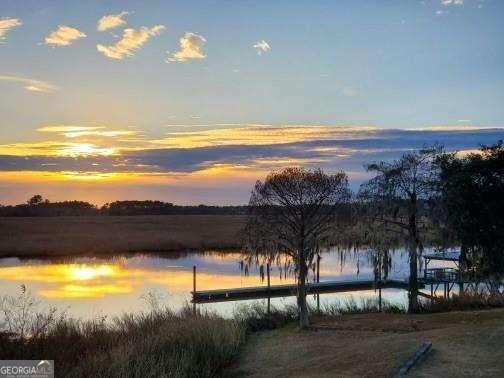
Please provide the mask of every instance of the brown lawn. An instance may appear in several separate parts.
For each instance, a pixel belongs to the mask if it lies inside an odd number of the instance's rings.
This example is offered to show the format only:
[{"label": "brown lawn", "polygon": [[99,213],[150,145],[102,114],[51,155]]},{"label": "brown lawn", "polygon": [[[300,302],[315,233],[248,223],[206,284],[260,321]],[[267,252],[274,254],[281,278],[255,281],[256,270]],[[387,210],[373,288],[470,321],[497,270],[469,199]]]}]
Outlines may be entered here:
[{"label": "brown lawn", "polygon": [[253,335],[245,347],[241,358],[229,372],[231,376],[266,377],[385,377],[394,375],[400,365],[412,355],[423,342],[432,341],[433,349],[424,361],[412,370],[409,375],[416,377],[454,377],[467,376],[500,377],[504,375],[504,310],[491,310],[487,311],[418,315],[377,314],[346,315],[336,320],[314,320],[314,330],[301,332],[292,325],[274,331],[264,332]]}]

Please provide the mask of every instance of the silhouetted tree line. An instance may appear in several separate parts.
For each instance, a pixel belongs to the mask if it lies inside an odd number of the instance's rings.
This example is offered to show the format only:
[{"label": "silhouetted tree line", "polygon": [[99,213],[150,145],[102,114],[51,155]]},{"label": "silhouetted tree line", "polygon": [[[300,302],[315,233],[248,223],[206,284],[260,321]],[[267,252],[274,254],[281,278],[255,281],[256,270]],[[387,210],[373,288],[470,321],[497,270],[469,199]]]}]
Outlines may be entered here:
[{"label": "silhouetted tree line", "polygon": [[107,215],[120,216],[147,215],[235,215],[246,214],[247,206],[209,206],[205,205],[189,206],[182,206],[160,201],[117,201],[109,204],[106,204],[99,210],[101,214]]},{"label": "silhouetted tree line", "polygon": [[57,216],[90,216],[99,214],[99,209],[95,206],[89,203],[81,201],[70,201],[56,202],[52,203],[47,200],[45,200],[39,195],[33,197],[25,204],[21,204],[13,206],[0,206],[0,216],[7,217],[34,217]]},{"label": "silhouetted tree line", "polygon": [[7,217],[44,217],[67,216],[101,216],[99,215],[120,216],[151,215],[238,215],[246,213],[246,206],[209,206],[205,205],[191,206],[181,206],[166,202],[156,201],[117,201],[98,207],[90,203],[82,201],[73,201],[51,202],[39,195],[35,195],[26,202],[28,203],[11,206],[0,206],[0,216]]}]

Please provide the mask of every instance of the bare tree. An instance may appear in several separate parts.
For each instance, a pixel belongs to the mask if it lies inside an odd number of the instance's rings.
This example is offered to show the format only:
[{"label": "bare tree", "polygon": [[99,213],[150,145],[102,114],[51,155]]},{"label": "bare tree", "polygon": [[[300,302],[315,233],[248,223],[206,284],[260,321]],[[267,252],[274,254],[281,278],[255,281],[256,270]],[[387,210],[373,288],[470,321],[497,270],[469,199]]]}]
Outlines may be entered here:
[{"label": "bare tree", "polygon": [[438,192],[439,174],[435,160],[441,151],[441,147],[431,147],[404,154],[400,159],[390,162],[373,163],[366,167],[369,172],[373,172],[377,175],[362,186],[358,196],[362,201],[361,208],[371,222],[371,226],[376,233],[395,233],[403,237],[408,247],[410,272],[409,281],[409,297],[408,308],[410,312],[418,311],[418,256],[423,249],[422,236],[427,229],[427,213],[430,202],[436,197]]},{"label": "bare tree", "polygon": [[334,230],[334,222],[337,217],[338,206],[348,201],[349,195],[347,176],[343,172],[332,175],[325,174],[321,169],[312,171],[299,168],[287,168],[281,171],[269,174],[264,182],[258,181],[253,189],[249,204],[249,217],[246,229],[246,247],[251,256],[264,256],[270,261],[283,254],[289,256],[295,268],[297,275],[297,300],[299,315],[299,323],[301,328],[309,327],[309,318],[306,297],[307,293],[306,285],[309,268],[313,261],[314,255],[329,244],[330,237]]}]

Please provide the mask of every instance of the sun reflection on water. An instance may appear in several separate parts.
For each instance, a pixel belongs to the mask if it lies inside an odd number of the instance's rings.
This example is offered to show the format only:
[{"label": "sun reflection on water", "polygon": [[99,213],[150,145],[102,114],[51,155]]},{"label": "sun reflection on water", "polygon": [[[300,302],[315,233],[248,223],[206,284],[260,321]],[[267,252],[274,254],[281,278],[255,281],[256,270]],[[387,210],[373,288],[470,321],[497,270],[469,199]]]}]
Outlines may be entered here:
[{"label": "sun reflection on water", "polygon": [[78,266],[74,266],[70,265],[72,266],[68,266],[68,272],[74,279],[79,280],[88,280],[93,279],[99,277],[109,277],[114,275],[114,267],[110,265],[88,266],[90,265]]},{"label": "sun reflection on water", "polygon": [[[15,266],[0,267],[0,281],[22,283],[29,287],[36,287],[36,293],[42,297],[55,299],[102,298],[122,294],[140,294],[143,289],[155,286],[164,289],[172,295],[187,295],[193,288],[193,278],[192,267],[141,267],[129,265],[120,260],[107,263],[76,263],[26,264]],[[237,267],[234,271],[218,272],[198,271],[197,282],[199,289],[215,289],[229,287],[253,286],[260,285],[257,276],[245,276]],[[271,284],[280,283],[280,278],[274,276]]]}]

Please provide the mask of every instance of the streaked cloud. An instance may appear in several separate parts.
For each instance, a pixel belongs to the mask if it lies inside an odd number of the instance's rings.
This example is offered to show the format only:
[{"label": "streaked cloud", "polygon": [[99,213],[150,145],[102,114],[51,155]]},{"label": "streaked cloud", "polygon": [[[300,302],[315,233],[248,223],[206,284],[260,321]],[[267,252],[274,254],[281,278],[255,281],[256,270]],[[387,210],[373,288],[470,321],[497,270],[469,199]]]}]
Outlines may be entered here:
[{"label": "streaked cloud", "polygon": [[441,4],[445,6],[458,5],[462,5],[464,4],[464,0],[441,0]]},{"label": "streaked cloud", "polygon": [[50,46],[55,47],[64,47],[68,46],[72,44],[77,40],[87,37],[84,33],[75,28],[68,26],[64,25],[60,25],[56,30],[52,32],[44,39],[44,43]]},{"label": "streaked cloud", "polygon": [[302,141],[331,139],[335,137],[344,137],[350,139],[364,132],[371,136],[378,128],[370,126],[340,127],[294,125],[290,126],[251,125],[247,126],[183,132],[173,132],[166,134],[165,138],[152,141],[152,143],[165,147],[178,148],[186,148],[203,147],[223,145],[258,145],[292,143]]},{"label": "streaked cloud", "polygon": [[264,40],[263,40],[256,42],[253,46],[253,47],[256,51],[258,55],[261,55],[270,51],[271,49],[270,45]]},{"label": "streaked cloud", "polygon": [[82,131],[89,131],[101,129],[105,128],[102,126],[84,126],[62,125],[50,125],[48,126],[44,126],[37,129],[36,131],[40,132],[57,133],[75,132]]},{"label": "streaked cloud", "polygon": [[459,120],[457,125],[434,125],[426,127],[417,128],[418,130],[441,131],[463,131],[476,130],[493,129],[486,126],[484,126],[474,125],[469,122],[462,122]]},{"label": "streaked cloud", "polygon": [[24,77],[12,76],[0,75],[0,81],[18,83],[22,85],[27,91],[45,93],[50,93],[55,91],[59,89],[58,87],[45,81],[28,78]]},{"label": "streaked cloud", "polygon": [[128,28],[124,29],[122,37],[115,45],[106,46],[99,44],[96,46],[98,51],[107,57],[112,59],[121,60],[127,57],[133,56],[135,52],[143,46],[151,37],[156,36],[163,32],[165,30],[165,26],[161,25],[156,25],[152,27],[142,27],[138,29]]},{"label": "streaked cloud", "polygon": [[206,56],[203,51],[203,47],[207,40],[202,36],[196,33],[190,32],[186,32],[183,37],[180,38],[179,42],[180,46],[179,50],[173,53],[168,52],[168,56],[165,62],[185,62],[189,60],[200,60],[206,58]]},{"label": "streaked cloud", "polygon": [[[256,176],[274,169],[291,165],[300,165],[308,167],[319,167],[331,171],[343,169],[359,177],[366,176],[362,166],[370,161],[395,159],[406,151],[430,144],[442,142],[448,150],[472,151],[482,144],[491,144],[504,137],[504,129],[469,129],[455,126],[451,129],[381,129],[369,127],[309,126],[261,126],[243,126],[233,129],[203,130],[192,133],[170,133],[178,135],[176,143],[166,144],[164,140],[152,140],[142,137],[136,138],[133,149],[121,137],[122,131],[105,129],[101,127],[67,126],[46,126],[38,130],[55,134],[65,139],[58,141],[51,140],[34,143],[17,143],[0,146],[0,171],[27,171],[125,173],[183,174],[199,172],[203,176],[225,172],[246,171]],[[195,141],[196,133],[201,135]]]},{"label": "streaked cloud", "polygon": [[101,18],[100,19],[97,24],[97,30],[100,31],[104,31],[118,27],[126,24],[126,20],[125,19],[129,13],[129,12],[124,11],[118,14],[114,14],[106,15]]},{"label": "streaked cloud", "polygon": [[132,136],[137,134],[137,132],[132,130],[112,130],[104,131],[96,130],[94,131],[80,131],[68,132],[63,135],[69,138],[75,138],[87,136],[92,136],[111,137]]},{"label": "streaked cloud", "polygon": [[22,21],[20,19],[16,18],[2,17],[4,18],[0,18],[0,41],[5,40],[6,38],[7,33],[13,28],[22,25]]},{"label": "streaked cloud", "polygon": [[42,132],[55,133],[59,134],[68,138],[74,138],[94,136],[101,137],[109,137],[132,136],[138,134],[138,132],[134,130],[105,130],[105,126],[74,126],[61,125],[57,126],[45,126],[36,130]]}]

